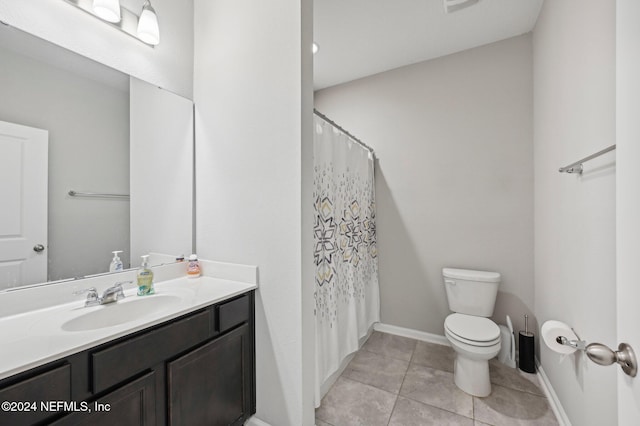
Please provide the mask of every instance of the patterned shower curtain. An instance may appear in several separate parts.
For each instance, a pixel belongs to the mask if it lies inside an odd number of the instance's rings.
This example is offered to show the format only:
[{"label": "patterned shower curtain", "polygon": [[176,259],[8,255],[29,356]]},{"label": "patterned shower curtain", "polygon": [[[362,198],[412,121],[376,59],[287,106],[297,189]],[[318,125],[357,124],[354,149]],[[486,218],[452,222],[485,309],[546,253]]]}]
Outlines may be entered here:
[{"label": "patterned shower curtain", "polygon": [[316,407],[320,404],[320,387],[339,367],[346,356],[359,349],[359,339],[366,335],[373,323],[379,321],[379,304],[378,265],[376,239],[374,169],[374,159],[372,154],[322,118],[314,115],[314,249],[315,277],[316,371]]}]

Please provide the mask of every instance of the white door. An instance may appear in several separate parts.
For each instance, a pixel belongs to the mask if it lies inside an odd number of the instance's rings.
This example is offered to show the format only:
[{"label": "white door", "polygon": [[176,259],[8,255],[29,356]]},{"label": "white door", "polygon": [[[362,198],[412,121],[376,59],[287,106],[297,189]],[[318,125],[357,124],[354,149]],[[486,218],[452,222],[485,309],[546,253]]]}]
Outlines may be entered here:
[{"label": "white door", "polygon": [[[636,0],[618,0],[616,4],[617,13],[616,24],[616,131],[617,135],[616,196],[617,282],[617,340],[631,345],[635,352],[636,357],[640,356],[640,79],[640,2]],[[635,378],[627,377],[616,364],[618,379],[618,424],[623,426],[640,425],[640,372]]]},{"label": "white door", "polygon": [[0,121],[0,290],[16,286],[47,281],[47,239],[48,131]]}]

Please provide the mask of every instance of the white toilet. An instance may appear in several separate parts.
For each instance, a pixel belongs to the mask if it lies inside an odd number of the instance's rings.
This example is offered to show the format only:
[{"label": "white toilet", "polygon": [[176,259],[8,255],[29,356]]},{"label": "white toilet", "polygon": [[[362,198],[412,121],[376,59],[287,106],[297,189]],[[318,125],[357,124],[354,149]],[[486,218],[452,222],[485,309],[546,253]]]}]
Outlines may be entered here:
[{"label": "white toilet", "polygon": [[454,381],[457,386],[468,394],[481,397],[488,396],[491,392],[488,361],[499,353],[500,347],[500,327],[488,318],[493,314],[494,307],[501,276],[500,273],[459,269],[443,268],[443,275],[449,307],[454,313],[447,316],[444,323],[445,335],[455,352]]}]

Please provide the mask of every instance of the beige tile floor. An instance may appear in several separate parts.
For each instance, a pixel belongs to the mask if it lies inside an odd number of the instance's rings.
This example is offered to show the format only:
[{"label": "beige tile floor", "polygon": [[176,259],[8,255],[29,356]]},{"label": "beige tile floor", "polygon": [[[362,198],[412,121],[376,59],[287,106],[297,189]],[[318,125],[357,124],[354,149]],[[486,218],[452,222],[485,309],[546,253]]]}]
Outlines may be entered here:
[{"label": "beige tile floor", "polygon": [[323,399],[321,405],[316,411],[316,426],[396,426],[463,425],[471,426],[554,425],[558,424],[545,396],[539,387],[537,376],[504,366],[495,359],[490,361],[492,392],[490,396],[483,398],[473,397],[458,389],[453,382],[453,367],[454,353],[451,347],[428,343],[384,333],[374,332]]}]

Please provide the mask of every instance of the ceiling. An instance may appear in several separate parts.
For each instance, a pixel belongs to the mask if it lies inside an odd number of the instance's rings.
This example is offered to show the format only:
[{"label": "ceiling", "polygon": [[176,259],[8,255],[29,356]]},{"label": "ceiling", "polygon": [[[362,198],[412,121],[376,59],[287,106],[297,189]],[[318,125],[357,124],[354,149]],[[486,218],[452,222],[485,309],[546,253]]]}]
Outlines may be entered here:
[{"label": "ceiling", "polygon": [[403,66],[439,57],[527,33],[533,29],[544,0],[481,0],[474,5],[450,14],[444,13],[443,0],[314,0],[314,39],[320,49],[314,56],[314,86],[316,90],[328,87]]}]

